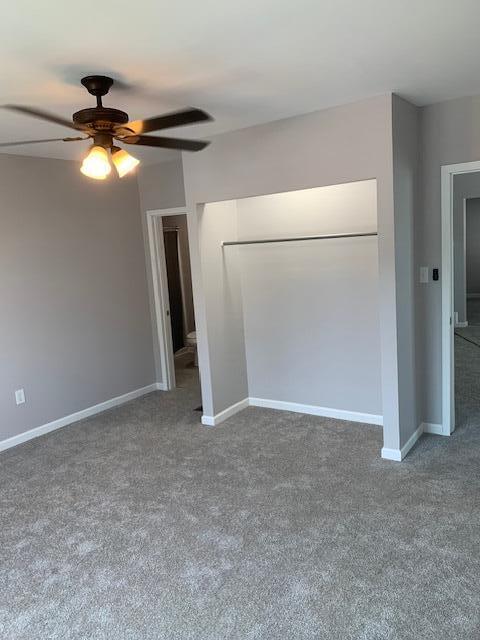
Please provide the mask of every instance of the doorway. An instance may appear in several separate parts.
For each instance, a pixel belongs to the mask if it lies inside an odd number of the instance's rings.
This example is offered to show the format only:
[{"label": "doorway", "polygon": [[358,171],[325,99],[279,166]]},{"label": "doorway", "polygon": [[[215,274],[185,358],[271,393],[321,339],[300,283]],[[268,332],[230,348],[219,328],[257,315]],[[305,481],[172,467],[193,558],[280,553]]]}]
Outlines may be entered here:
[{"label": "doorway", "polygon": [[148,232],[151,262],[155,312],[158,342],[158,358],[161,363],[162,379],[165,383],[164,388],[170,390],[176,387],[193,387],[199,383],[198,366],[196,351],[196,336],[189,248],[187,218],[185,209],[154,210],[147,213]]},{"label": "doorway", "polygon": [[[480,421],[480,197],[461,197],[462,212],[455,210],[455,194],[461,187],[460,177],[455,177],[454,182],[454,281],[455,321],[454,344],[455,380],[455,422],[457,429],[477,425]],[[480,173],[476,173],[471,176],[477,181],[480,188]],[[462,213],[460,224],[455,224],[455,216]],[[460,194],[468,196],[470,192],[477,193],[476,189]],[[460,234],[460,238],[455,238],[455,234]]]},{"label": "doorway", "polygon": [[[480,420],[480,317],[478,313],[480,299],[477,295],[477,272],[480,265],[480,252],[472,234],[477,226],[480,232],[480,210],[476,210],[480,193],[480,162],[470,162],[442,167],[442,287],[442,416],[441,435],[450,435],[457,426],[465,427]],[[475,213],[479,214],[479,218],[473,217]]]}]

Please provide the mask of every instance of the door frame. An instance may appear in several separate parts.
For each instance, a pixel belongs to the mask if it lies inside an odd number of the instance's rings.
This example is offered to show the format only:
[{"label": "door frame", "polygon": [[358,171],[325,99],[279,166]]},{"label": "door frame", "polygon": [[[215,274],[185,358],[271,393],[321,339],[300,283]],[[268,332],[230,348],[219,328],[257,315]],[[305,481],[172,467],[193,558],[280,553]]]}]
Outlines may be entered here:
[{"label": "door frame", "polygon": [[441,197],[442,239],[442,259],[441,263],[442,269],[442,435],[450,435],[455,430],[455,396],[454,353],[454,281],[453,226],[453,181],[455,175],[466,173],[480,172],[480,161],[467,162],[441,166]]},{"label": "door frame", "polygon": [[166,267],[165,249],[162,230],[163,226],[162,218],[166,216],[181,215],[187,215],[186,207],[146,210],[146,218],[150,261],[153,289],[153,304],[155,315],[156,330],[158,345],[158,354],[161,365],[162,379],[165,390],[172,390],[176,385],[173,346],[170,318],[168,283]]},{"label": "door frame", "polygon": [[[467,219],[467,199],[465,196],[462,200],[463,229],[463,286],[464,298],[463,303],[465,306],[465,318],[464,322],[467,327],[468,325],[467,295],[467,254],[466,241]],[[455,290],[454,293],[455,296]]]}]

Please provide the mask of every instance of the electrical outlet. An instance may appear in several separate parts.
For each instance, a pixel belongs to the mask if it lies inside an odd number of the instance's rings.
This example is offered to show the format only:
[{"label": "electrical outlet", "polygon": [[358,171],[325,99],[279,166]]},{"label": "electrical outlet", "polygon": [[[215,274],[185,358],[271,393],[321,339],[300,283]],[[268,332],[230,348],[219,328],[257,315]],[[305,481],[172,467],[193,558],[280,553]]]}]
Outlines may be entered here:
[{"label": "electrical outlet", "polygon": [[25,403],[25,395],[23,387],[22,389],[15,390],[15,396],[16,404],[19,405]]}]

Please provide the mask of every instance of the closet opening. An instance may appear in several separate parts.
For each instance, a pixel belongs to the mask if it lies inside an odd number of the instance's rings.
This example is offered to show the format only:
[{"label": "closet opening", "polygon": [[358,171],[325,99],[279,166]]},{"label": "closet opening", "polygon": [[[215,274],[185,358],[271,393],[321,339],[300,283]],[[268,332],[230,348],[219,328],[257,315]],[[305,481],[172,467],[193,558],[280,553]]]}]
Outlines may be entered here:
[{"label": "closet opening", "polygon": [[198,236],[202,282],[201,296],[206,322],[201,335],[207,346],[202,377],[204,392],[203,424],[215,425],[247,406],[252,405],[380,425],[384,422],[382,413],[376,180],[358,182],[203,204],[198,206]]}]

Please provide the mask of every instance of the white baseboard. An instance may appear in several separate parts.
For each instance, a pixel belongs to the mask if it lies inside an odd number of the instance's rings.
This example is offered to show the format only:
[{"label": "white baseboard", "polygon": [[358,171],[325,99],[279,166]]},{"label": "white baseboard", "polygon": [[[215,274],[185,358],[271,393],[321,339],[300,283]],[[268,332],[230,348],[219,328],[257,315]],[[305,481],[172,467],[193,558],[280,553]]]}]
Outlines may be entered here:
[{"label": "white baseboard", "polygon": [[429,423],[426,422],[422,423],[424,433],[436,435],[444,435],[443,431],[443,427],[442,424],[434,423]]},{"label": "white baseboard", "polygon": [[455,324],[455,328],[463,328],[468,327],[468,321],[457,321]]},{"label": "white baseboard", "polygon": [[394,461],[402,461],[418,440],[423,433],[424,423],[422,423],[415,431],[410,437],[401,449],[382,448],[381,453],[381,458]]},{"label": "white baseboard", "polygon": [[383,459],[400,462],[402,459],[401,454],[401,450],[399,449],[394,449],[382,447],[381,454],[382,459]]},{"label": "white baseboard", "polygon": [[214,426],[224,421],[235,414],[249,406],[261,407],[306,414],[364,423],[382,426],[383,422],[383,416],[374,414],[370,414],[344,410],[335,409],[313,405],[306,405],[297,403],[252,397],[248,397],[227,408],[221,412],[213,416],[203,415],[201,419],[202,424],[206,426]]},{"label": "white baseboard", "polygon": [[402,461],[423,433],[437,435],[444,435],[442,424],[422,422],[415,432],[412,435],[404,446],[400,449],[396,449],[382,448],[381,457],[385,459],[397,461]]},{"label": "white baseboard", "polygon": [[82,420],[109,409],[120,405],[156,390],[165,390],[165,383],[153,383],[153,384],[131,391],[98,404],[66,416],[6,439],[0,442],[0,451],[2,451],[22,443],[73,423]]},{"label": "white baseboard", "polygon": [[249,398],[246,398],[230,406],[224,410],[217,414],[213,416],[202,415],[201,423],[206,426],[215,426],[219,424],[235,414],[249,406]]},{"label": "white baseboard", "polygon": [[313,405],[308,405],[297,403],[250,397],[248,403],[252,406],[262,407],[295,412],[311,415],[365,423],[379,425],[383,425],[383,416],[374,414],[364,413],[330,408]]}]

